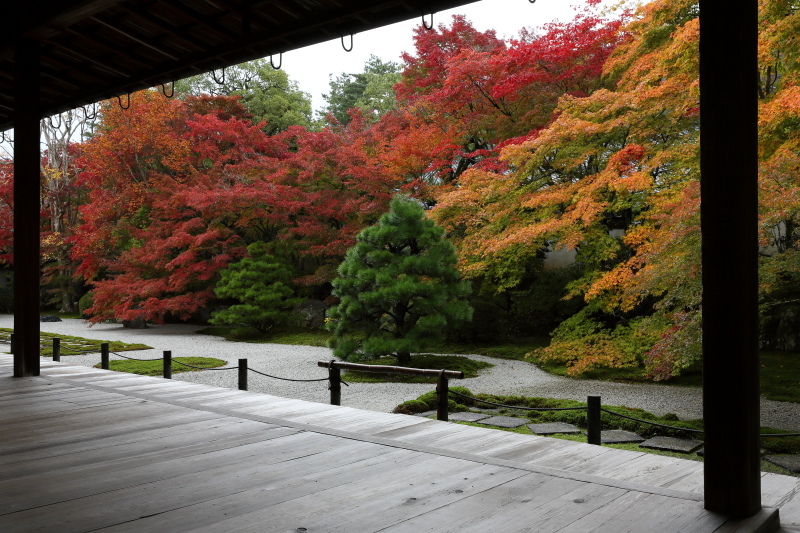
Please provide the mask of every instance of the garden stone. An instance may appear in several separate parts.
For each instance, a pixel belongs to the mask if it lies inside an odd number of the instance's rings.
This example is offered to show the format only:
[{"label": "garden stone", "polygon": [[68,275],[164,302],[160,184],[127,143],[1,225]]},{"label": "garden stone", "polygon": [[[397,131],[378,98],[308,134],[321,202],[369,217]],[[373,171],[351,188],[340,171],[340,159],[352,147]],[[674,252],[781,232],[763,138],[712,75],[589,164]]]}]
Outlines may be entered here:
[{"label": "garden stone", "polygon": [[581,430],[577,427],[571,424],[560,422],[553,422],[555,423],[550,423],[528,424],[528,428],[535,433],[541,435],[558,434],[581,433]]},{"label": "garden stone", "polygon": [[478,423],[481,424],[489,425],[506,428],[515,428],[524,425],[528,420],[516,417],[502,416],[494,416],[479,421]]},{"label": "garden stone", "polygon": [[606,444],[631,443],[639,443],[644,441],[646,439],[635,433],[623,430],[609,430],[605,431],[601,431],[601,443]]},{"label": "garden stone", "polygon": [[148,327],[146,321],[142,318],[138,318],[134,320],[123,320],[122,322],[123,328],[132,329],[147,329]]},{"label": "garden stone", "polygon": [[40,322],[61,322],[62,320],[58,316],[52,315],[43,315],[41,316],[40,317]]},{"label": "garden stone", "polygon": [[328,307],[324,301],[318,300],[307,300],[296,305],[293,312],[296,320],[299,326],[313,328],[322,328],[325,323],[325,316]]},{"label": "garden stone", "polygon": [[475,422],[489,418],[489,415],[480,413],[466,412],[457,412],[449,415],[449,420],[454,421]]},{"label": "garden stone", "polygon": [[794,473],[800,473],[800,456],[794,455],[783,455],[779,456],[775,455],[771,455],[763,457],[768,461],[776,465],[786,469]]},{"label": "garden stone", "polygon": [[639,444],[640,447],[668,451],[684,453],[691,453],[697,450],[703,445],[702,441],[691,439],[681,439],[670,437],[657,436],[649,439]]},{"label": "garden stone", "polygon": [[418,413],[416,413],[412,416],[424,417],[428,417],[432,415],[436,415],[438,411],[434,410],[429,410],[427,411],[422,412]]}]

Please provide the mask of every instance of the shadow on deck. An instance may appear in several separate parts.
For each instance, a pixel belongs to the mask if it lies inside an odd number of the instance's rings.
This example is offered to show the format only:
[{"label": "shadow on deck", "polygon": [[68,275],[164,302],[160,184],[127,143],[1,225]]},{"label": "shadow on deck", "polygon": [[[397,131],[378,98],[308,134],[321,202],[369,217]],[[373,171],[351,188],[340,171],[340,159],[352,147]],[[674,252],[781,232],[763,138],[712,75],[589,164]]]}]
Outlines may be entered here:
[{"label": "shadow on deck", "polygon": [[359,532],[390,531],[531,532],[716,532],[777,531],[777,507],[787,531],[800,526],[799,479],[764,473],[762,480],[764,512],[741,522],[702,509],[702,463],[400,415],[381,413],[43,361],[40,378],[12,378],[12,356],[0,355],[0,532],[160,531]]}]

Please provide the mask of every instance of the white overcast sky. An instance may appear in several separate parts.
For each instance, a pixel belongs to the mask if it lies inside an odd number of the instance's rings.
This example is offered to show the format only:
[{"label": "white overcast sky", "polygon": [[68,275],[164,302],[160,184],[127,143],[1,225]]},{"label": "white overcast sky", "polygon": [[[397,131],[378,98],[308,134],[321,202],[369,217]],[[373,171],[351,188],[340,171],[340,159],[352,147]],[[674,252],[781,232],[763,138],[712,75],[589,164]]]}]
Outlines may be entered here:
[{"label": "white overcast sky", "polygon": [[[383,60],[400,62],[400,54],[405,51],[413,53],[413,29],[421,24],[422,17],[358,34],[353,37],[353,52],[345,52],[339,39],[284,53],[282,67],[292,79],[298,82],[300,89],[311,94],[313,110],[318,110],[325,104],[321,94],[329,92],[329,76],[335,77],[344,72],[349,73],[362,72],[365,63],[372,53]],[[480,31],[494,29],[499,37],[516,37],[521,27],[538,28],[552,20],[570,21],[574,16],[575,10],[572,6],[583,2],[572,0],[536,0],[534,4],[527,0],[483,0],[454,9],[435,13],[432,20],[436,26],[442,23],[449,25],[454,14],[462,14]],[[349,36],[345,36],[345,44],[350,46]],[[607,0],[602,5],[612,4]],[[430,16],[425,20],[430,23]]]}]

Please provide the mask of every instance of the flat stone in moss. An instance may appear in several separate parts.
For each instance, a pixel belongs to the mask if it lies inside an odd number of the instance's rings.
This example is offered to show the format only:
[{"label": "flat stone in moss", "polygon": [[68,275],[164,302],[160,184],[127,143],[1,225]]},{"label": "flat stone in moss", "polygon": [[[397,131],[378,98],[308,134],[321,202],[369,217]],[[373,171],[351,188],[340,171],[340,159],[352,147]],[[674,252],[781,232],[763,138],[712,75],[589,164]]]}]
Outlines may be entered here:
[{"label": "flat stone in moss", "polygon": [[645,439],[633,432],[622,430],[609,430],[605,431],[601,431],[601,443],[606,444],[633,443],[639,443],[644,441]]},{"label": "flat stone in moss", "polygon": [[691,439],[681,439],[670,437],[657,436],[649,439],[639,444],[640,447],[648,448],[667,451],[685,453],[691,453],[697,450],[703,445],[702,441]]},{"label": "flat stone in moss", "polygon": [[505,416],[494,416],[479,421],[478,423],[481,424],[489,425],[506,428],[514,428],[519,427],[525,424],[527,420],[522,418]]},{"label": "flat stone in moss", "polygon": [[768,461],[776,465],[786,469],[794,473],[800,473],[800,456],[794,455],[772,455],[763,457]]},{"label": "flat stone in moss", "polygon": [[535,433],[540,435],[559,434],[564,434],[581,433],[580,429],[574,425],[561,422],[553,422],[555,423],[550,423],[528,424],[528,427]]},{"label": "flat stone in moss", "polygon": [[449,420],[454,421],[475,422],[489,418],[489,415],[480,413],[466,412],[459,412],[453,413],[448,416]]}]

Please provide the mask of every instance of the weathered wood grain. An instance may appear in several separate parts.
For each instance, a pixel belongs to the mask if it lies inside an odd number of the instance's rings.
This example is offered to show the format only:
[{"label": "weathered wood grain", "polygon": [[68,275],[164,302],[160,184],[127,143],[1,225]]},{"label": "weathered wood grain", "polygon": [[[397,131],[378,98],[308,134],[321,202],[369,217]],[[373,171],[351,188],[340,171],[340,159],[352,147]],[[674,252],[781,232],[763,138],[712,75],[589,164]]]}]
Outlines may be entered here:
[{"label": "weathered wood grain", "polygon": [[[130,376],[48,362],[40,378],[0,378],[0,532],[50,531],[60,533],[91,531],[298,531],[465,531],[502,531],[711,532],[728,523],[724,517],[704,511],[697,495],[672,489],[696,486],[702,463],[399,415],[373,412],[142,376]],[[784,506],[789,524],[800,515],[797,480],[773,475],[764,476],[766,499]],[[0,372],[11,370],[6,357],[0,355]]]}]

